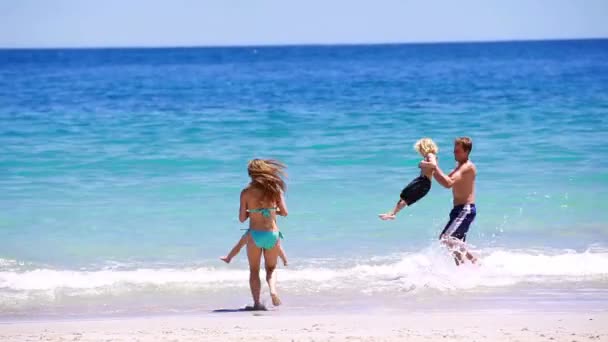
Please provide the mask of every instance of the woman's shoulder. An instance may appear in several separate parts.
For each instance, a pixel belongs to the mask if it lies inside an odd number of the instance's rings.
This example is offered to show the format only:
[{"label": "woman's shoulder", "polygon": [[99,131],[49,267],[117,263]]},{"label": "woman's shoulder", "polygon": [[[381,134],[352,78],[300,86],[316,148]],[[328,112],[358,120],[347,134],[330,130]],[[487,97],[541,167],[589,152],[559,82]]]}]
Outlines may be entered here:
[{"label": "woman's shoulder", "polygon": [[242,197],[243,195],[247,195],[249,197],[258,197],[260,194],[260,189],[250,184],[246,186],[246,187],[242,189],[241,193]]},{"label": "woman's shoulder", "polygon": [[241,194],[241,196],[247,195],[247,194],[251,193],[252,188],[250,184],[246,186],[242,189]]}]

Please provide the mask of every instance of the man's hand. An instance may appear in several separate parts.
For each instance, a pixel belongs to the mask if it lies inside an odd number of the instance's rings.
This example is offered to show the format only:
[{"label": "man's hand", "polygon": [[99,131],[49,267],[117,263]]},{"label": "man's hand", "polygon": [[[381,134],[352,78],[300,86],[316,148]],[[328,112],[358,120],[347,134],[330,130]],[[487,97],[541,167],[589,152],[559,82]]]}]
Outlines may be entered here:
[{"label": "man's hand", "polygon": [[422,161],[419,164],[419,168],[429,170],[434,170],[437,168],[437,164],[432,162]]}]

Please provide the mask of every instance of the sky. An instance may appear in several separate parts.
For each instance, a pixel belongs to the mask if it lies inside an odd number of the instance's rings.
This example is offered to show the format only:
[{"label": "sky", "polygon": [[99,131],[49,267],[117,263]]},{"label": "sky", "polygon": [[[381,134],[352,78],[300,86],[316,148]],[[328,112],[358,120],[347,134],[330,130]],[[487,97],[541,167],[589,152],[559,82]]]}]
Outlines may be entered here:
[{"label": "sky", "polygon": [[608,0],[360,0],[197,0],[0,0],[0,48],[49,47],[200,46],[387,43],[520,40],[541,39],[608,38]]}]

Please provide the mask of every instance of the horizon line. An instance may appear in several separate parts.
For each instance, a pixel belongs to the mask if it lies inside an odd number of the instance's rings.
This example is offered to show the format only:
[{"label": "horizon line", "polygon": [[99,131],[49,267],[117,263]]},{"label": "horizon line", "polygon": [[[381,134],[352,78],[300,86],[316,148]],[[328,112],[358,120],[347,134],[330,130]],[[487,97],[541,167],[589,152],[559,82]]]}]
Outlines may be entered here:
[{"label": "horizon line", "polygon": [[347,42],[325,43],[316,42],[304,43],[261,43],[257,44],[253,43],[234,44],[182,45],[109,45],[105,46],[101,45],[77,46],[45,46],[41,47],[31,46],[16,47],[0,46],[0,50],[82,50],[127,49],[208,49],[218,48],[269,48],[292,47],[327,47],[370,46],[409,45],[438,45],[461,44],[481,44],[504,43],[552,42],[565,41],[583,41],[608,40],[608,37],[581,37],[577,38],[545,38],[513,39],[470,40],[436,41],[432,41],[374,42]]}]

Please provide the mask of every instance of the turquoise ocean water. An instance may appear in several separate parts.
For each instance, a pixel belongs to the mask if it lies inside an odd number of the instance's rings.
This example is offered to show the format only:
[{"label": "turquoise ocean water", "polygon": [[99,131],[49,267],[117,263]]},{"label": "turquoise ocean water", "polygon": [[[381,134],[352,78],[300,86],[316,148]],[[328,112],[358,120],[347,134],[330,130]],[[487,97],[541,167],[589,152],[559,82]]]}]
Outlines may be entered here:
[{"label": "turquoise ocean water", "polygon": [[[279,220],[291,266],[279,270],[279,283],[288,309],[346,305],[369,297],[378,307],[398,303],[431,303],[438,298],[513,302],[512,294],[558,302],[566,296],[572,306],[608,301],[608,40],[503,43],[155,49],[0,50],[0,315],[24,317],[89,313],[186,312],[236,306],[250,302],[244,252],[229,266],[216,259],[227,252],[243,232],[237,216],[239,192],[247,182],[246,162],[253,157],[276,158],[288,164],[288,217]],[[395,222],[381,222],[376,215],[393,207],[402,187],[418,174],[419,158],[411,147],[418,138],[429,135],[440,145],[439,164],[446,170],[453,166],[452,139],[463,134],[474,139],[472,158],[478,167],[477,217],[468,238],[482,259],[482,266],[457,269],[436,241],[451,208],[451,193],[435,183],[427,198],[402,212]]]}]

